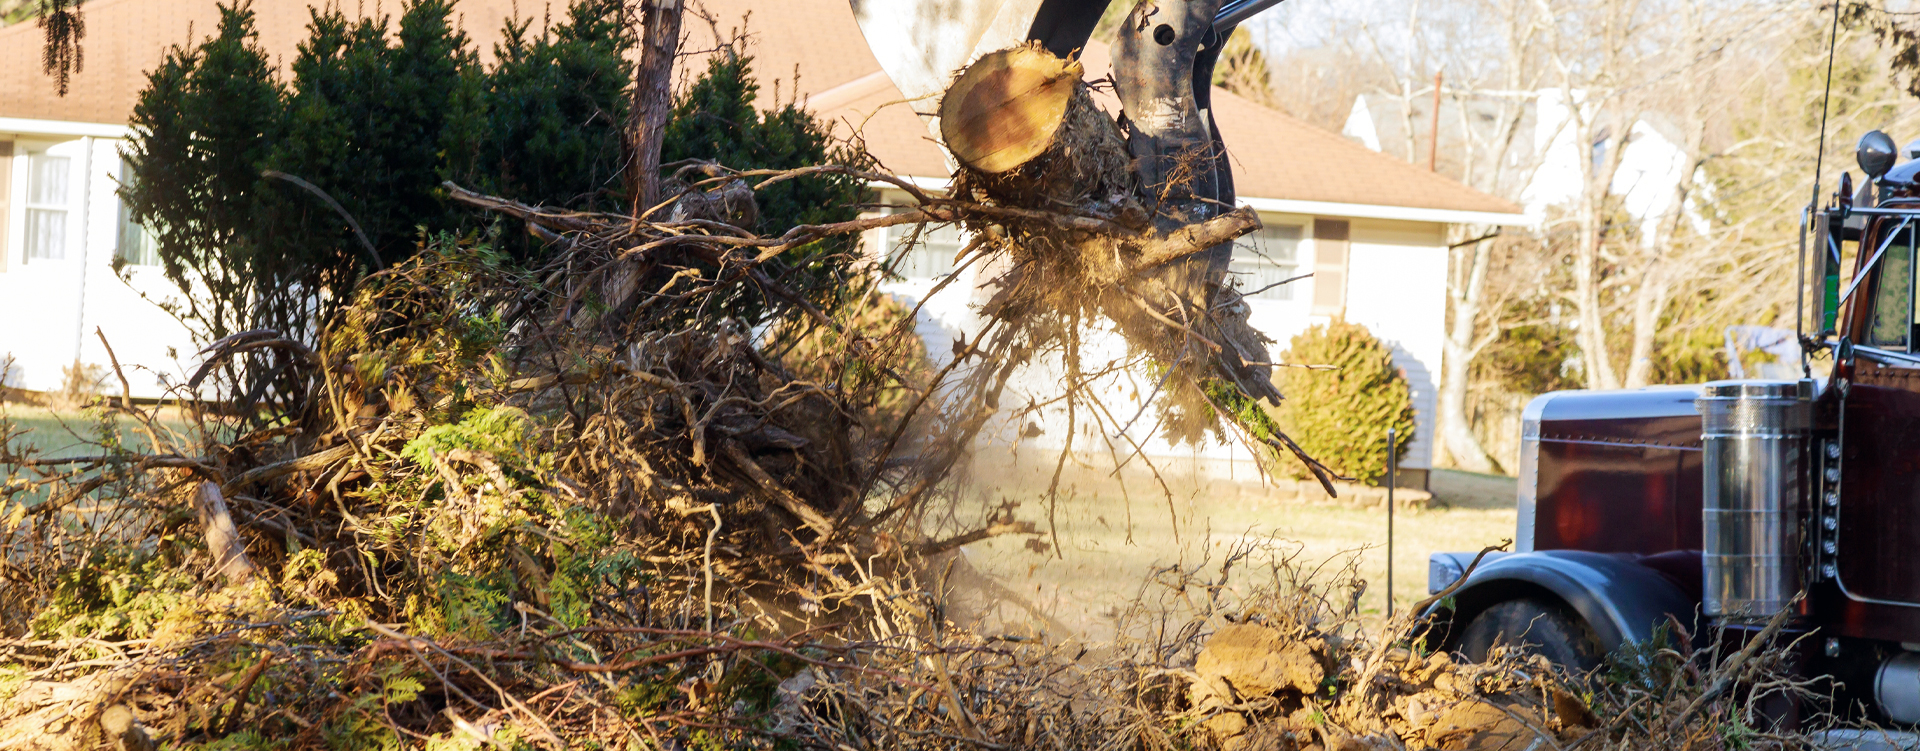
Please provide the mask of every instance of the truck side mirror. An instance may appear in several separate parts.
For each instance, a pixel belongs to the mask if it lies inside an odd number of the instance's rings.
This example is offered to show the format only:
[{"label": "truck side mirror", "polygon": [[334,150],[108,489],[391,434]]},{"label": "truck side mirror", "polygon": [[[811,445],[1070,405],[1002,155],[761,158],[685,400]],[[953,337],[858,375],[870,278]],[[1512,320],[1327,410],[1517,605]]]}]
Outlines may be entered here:
[{"label": "truck side mirror", "polygon": [[1840,264],[1839,243],[1835,233],[1839,228],[1833,225],[1833,214],[1827,211],[1816,211],[1812,217],[1812,250],[1809,298],[1812,304],[1811,335],[1818,340],[1821,333],[1836,330],[1839,289],[1839,268]]},{"label": "truck side mirror", "polygon": [[1873,130],[1864,135],[1858,143],[1856,150],[1856,158],[1860,166],[1871,180],[1877,180],[1884,175],[1895,165],[1897,158],[1896,146],[1892,138],[1880,130]]}]

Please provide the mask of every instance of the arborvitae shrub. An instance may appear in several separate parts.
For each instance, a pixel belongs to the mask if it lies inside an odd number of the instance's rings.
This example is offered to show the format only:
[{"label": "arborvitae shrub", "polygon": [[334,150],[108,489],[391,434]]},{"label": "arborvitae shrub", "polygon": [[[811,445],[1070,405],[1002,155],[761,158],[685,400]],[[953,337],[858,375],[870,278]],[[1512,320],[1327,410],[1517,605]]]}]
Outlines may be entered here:
[{"label": "arborvitae shrub", "polygon": [[530,34],[532,19],[508,20],[502,42],[495,47],[495,65],[484,81],[482,131],[454,150],[454,178],[473,188],[533,204],[600,210],[624,208],[612,193],[622,189],[623,132],[627,119],[631,72],[624,58],[634,45],[620,0],[577,0],[551,28]]},{"label": "arborvitae shrub", "polygon": [[1393,364],[1389,347],[1360,325],[1337,319],[1324,326],[1313,326],[1292,339],[1281,361],[1289,365],[1331,365],[1333,370],[1290,367],[1280,369],[1281,391],[1286,397],[1276,415],[1281,428],[1309,453],[1335,471],[1362,481],[1384,480],[1387,464],[1387,440],[1389,428],[1395,430],[1395,451],[1403,458],[1415,432],[1411,395],[1405,377]]},{"label": "arborvitae shrub", "polygon": [[[621,179],[633,40],[622,0],[572,0],[559,22],[533,35],[530,20],[510,20],[491,69],[483,66],[456,22],[454,0],[401,0],[398,14],[352,18],[336,3],[312,10],[307,36],[283,81],[258,42],[252,5],[235,0],[223,5],[218,34],[191,46],[173,48],[150,76],[135,109],[129,178],[120,190],[134,220],[152,229],[159,258],[187,302],[173,311],[208,341],[257,327],[308,335],[375,265],[394,265],[417,252],[423,233],[473,230],[488,220],[446,202],[444,179],[528,203],[605,211],[628,206]],[[663,160],[708,159],[736,169],[791,168],[824,163],[865,164],[865,155],[834,140],[825,124],[790,101],[760,111],[749,57],[722,52],[675,101]],[[760,230],[778,233],[792,226],[855,218],[867,190],[859,178],[830,175],[784,182],[759,193]],[[843,280],[850,272],[857,235],[816,241],[766,265],[776,277]],[[290,174],[332,196],[358,223],[377,252],[369,253],[338,213],[292,181],[262,177],[267,170]],[[757,291],[741,286],[716,305],[756,326],[765,313]],[[499,238],[501,246],[526,263],[545,250],[515,231]],[[794,284],[815,290],[857,289],[859,285]],[[822,292],[812,302],[831,309],[838,293]]]},{"label": "arborvitae shrub", "polygon": [[[691,159],[712,161],[733,169],[788,169],[824,164],[867,166],[869,158],[860,150],[832,137],[829,123],[817,119],[794,101],[773,101],[765,110],[755,104],[761,97],[751,57],[726,50],[710,57],[705,73],[677,96],[663,139],[662,164]],[[777,234],[797,225],[839,222],[856,219],[868,190],[861,179],[843,175],[825,175],[780,183],[756,192],[759,221],[756,231]],[[847,294],[860,294],[858,284],[821,284],[823,280],[847,280],[858,255],[858,234],[824,238],[785,253],[767,264],[774,276],[793,276],[793,287],[819,291],[811,301],[824,308],[836,308]],[[754,324],[765,317],[764,298],[756,291],[742,285],[716,301],[717,307]]]}]

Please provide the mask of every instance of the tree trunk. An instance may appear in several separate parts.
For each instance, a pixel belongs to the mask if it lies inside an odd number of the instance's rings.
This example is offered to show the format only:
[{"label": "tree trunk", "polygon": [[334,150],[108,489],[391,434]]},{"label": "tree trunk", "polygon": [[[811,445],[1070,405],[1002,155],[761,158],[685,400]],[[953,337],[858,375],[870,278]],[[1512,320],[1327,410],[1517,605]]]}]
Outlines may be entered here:
[{"label": "tree trunk", "polygon": [[1449,290],[1453,318],[1446,336],[1439,395],[1439,425],[1442,443],[1456,465],[1469,471],[1486,473],[1496,470],[1495,464],[1473,433],[1465,406],[1471,362],[1478,349],[1475,338],[1491,253],[1491,241],[1483,240],[1475,244],[1470,254],[1461,252],[1457,260],[1471,259],[1463,280],[1456,275],[1457,284]]},{"label": "tree trunk", "polygon": [[[1647,246],[1649,257],[1647,268],[1636,291],[1635,326],[1633,341],[1633,359],[1628,365],[1624,386],[1635,389],[1649,384],[1652,378],[1655,339],[1667,305],[1672,301],[1674,287],[1686,288],[1687,260],[1674,257],[1679,250],[1676,242],[1694,184],[1695,171],[1701,163],[1707,116],[1704,110],[1708,98],[1703,96],[1701,80],[1694,75],[1683,76],[1682,101],[1689,105],[1684,118],[1684,141],[1680,146],[1688,161],[1675,184],[1670,206],[1658,220]],[[1704,55],[1702,38],[1704,31],[1697,3],[1686,3],[1688,59],[1700,59]]]},{"label": "tree trunk", "polygon": [[1573,271],[1574,283],[1573,299],[1577,322],[1576,341],[1581,350],[1586,388],[1615,389],[1620,387],[1607,350],[1607,334],[1601,309],[1599,269],[1601,239],[1599,225],[1601,221],[1599,199],[1588,194],[1580,199],[1580,233]]},{"label": "tree trunk", "polygon": [[636,71],[629,115],[629,140],[631,151],[626,185],[634,200],[633,213],[637,216],[657,205],[661,201],[659,172],[664,129],[672,107],[671,88],[673,66],[679,46],[684,0],[640,0],[643,11],[640,21],[642,26],[641,58]]},{"label": "tree trunk", "polygon": [[1635,289],[1634,320],[1630,359],[1623,382],[1623,388],[1639,388],[1648,385],[1652,375],[1654,347],[1660,321],[1670,296],[1662,262],[1655,260]]},{"label": "tree trunk", "polygon": [[1602,255],[1605,243],[1603,231],[1612,183],[1620,165],[1632,126],[1639,117],[1612,115],[1605,127],[1578,114],[1586,102],[1577,100],[1569,93],[1567,97],[1580,137],[1575,143],[1594,144],[1601,133],[1611,134],[1606,146],[1606,155],[1603,164],[1593,165],[1590,160],[1582,160],[1585,182],[1577,204],[1579,230],[1573,271],[1574,283],[1573,303],[1578,324],[1575,340],[1581,349],[1587,388],[1618,389],[1622,387],[1621,374],[1613,366],[1608,345],[1607,317],[1602,296]]}]

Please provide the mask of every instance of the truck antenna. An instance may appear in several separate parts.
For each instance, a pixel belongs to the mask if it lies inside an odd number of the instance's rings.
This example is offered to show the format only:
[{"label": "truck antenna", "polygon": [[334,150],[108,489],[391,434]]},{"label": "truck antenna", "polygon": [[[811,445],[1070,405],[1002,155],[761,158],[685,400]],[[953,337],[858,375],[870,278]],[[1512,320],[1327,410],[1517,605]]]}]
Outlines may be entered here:
[{"label": "truck antenna", "polygon": [[1840,0],[1834,0],[1834,10],[1829,45],[1829,56],[1824,89],[1818,151],[1816,155],[1816,170],[1812,198],[1813,203],[1817,209],[1824,159],[1824,151],[1831,94],[1831,85],[1837,39],[1837,31],[1839,19]]},{"label": "truck antenna", "polygon": [[[1805,325],[1806,271],[1808,249],[1806,239],[1808,226],[1819,206],[1820,187],[1823,175],[1825,143],[1830,103],[1832,74],[1837,43],[1837,32],[1840,10],[1840,0],[1833,0],[1834,6],[1829,43],[1829,56],[1823,93],[1821,124],[1816,155],[1816,167],[1809,204],[1802,214],[1800,246],[1798,257],[1798,280],[1796,298],[1796,327],[1799,340],[1806,341],[1806,332],[1800,329]],[[1811,377],[1810,352],[1802,345],[1801,354],[1803,377]],[[1824,252],[1819,247],[1812,252]],[[1820,336],[1817,330],[1813,336]]]}]

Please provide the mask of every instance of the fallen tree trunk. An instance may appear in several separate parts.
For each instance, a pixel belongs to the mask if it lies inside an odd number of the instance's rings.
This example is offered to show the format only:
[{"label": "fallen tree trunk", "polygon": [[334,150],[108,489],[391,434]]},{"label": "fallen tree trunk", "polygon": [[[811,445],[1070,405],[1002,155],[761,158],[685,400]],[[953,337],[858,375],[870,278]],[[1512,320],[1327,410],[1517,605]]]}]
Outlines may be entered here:
[{"label": "fallen tree trunk", "polygon": [[[1230,206],[1231,191],[1220,189],[1220,143],[1192,102],[1125,96],[1127,131],[1094,102],[1081,65],[1032,43],[987,54],[960,72],[941,100],[938,125],[943,142],[960,167],[951,186],[953,199],[977,202],[1000,209],[1082,217],[1107,225],[1093,230],[1069,229],[1057,222],[1046,225],[962,217],[969,230],[1004,248],[1016,265],[994,284],[1001,289],[983,310],[993,316],[1046,319],[1050,313],[1073,324],[1103,318],[1112,323],[1135,351],[1182,375],[1164,406],[1162,424],[1169,439],[1194,441],[1225,419],[1277,455],[1297,455],[1332,494],[1334,474],[1299,450],[1253,403],[1279,404],[1266,337],[1248,322],[1249,311],[1227,273],[1231,242],[1261,226],[1255,211]],[[1063,346],[1077,348],[1077,336],[1068,335]]]}]

